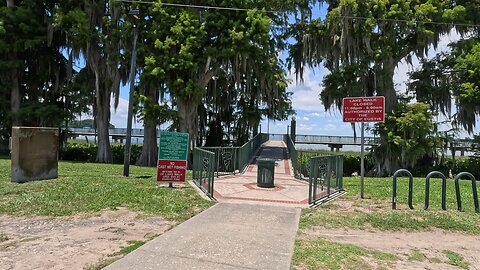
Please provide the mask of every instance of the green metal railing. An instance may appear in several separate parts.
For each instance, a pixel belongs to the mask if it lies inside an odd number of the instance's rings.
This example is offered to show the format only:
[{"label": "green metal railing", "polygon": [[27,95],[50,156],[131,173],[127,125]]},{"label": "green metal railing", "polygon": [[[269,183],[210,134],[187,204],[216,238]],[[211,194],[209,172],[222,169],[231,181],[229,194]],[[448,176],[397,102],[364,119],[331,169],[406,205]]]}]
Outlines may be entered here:
[{"label": "green metal railing", "polygon": [[215,165],[214,169],[216,176],[229,175],[243,172],[248,165],[251,159],[255,154],[261,145],[268,140],[268,134],[259,134],[251,140],[240,147],[201,147],[201,149],[209,151],[215,153]]},{"label": "green metal railing", "polygon": [[286,143],[289,156],[289,157],[291,161],[294,172],[294,177],[297,178],[299,177],[299,174],[297,162],[297,151],[296,149],[293,141],[289,135],[284,135],[284,142]]},{"label": "green metal railing", "polygon": [[310,158],[309,193],[309,204],[313,204],[336,193],[343,191],[343,155],[331,155],[329,156],[318,156]]},{"label": "green metal railing", "polygon": [[251,140],[242,146],[238,149],[238,162],[239,172],[243,172],[249,164],[250,160],[254,157],[261,145],[270,139],[268,134],[263,134],[263,133],[256,136]]},{"label": "green metal railing", "polygon": [[297,150],[294,144],[289,135],[286,135],[284,139],[286,143],[289,154],[289,157],[291,160],[295,178],[301,180],[308,181],[311,174],[310,167],[311,169],[310,162],[311,158],[324,155],[316,151],[308,150]]},{"label": "green metal railing", "polygon": [[239,169],[237,160],[238,158],[238,147],[202,147],[201,149],[214,153],[214,160],[213,164],[215,173],[217,177],[222,175],[226,175],[235,174]]},{"label": "green metal railing", "polygon": [[297,172],[296,178],[302,180],[309,181],[310,177],[312,174],[311,159],[315,157],[324,156],[330,156],[314,151],[310,150],[296,150],[297,155],[296,156],[296,167],[295,171]]},{"label": "green metal railing", "polygon": [[284,140],[287,146],[293,169],[295,178],[309,182],[309,204],[314,204],[323,199],[327,198],[336,193],[343,191],[343,155],[323,155],[320,153],[315,151],[297,150],[289,135],[285,135]]},{"label": "green metal railing", "polygon": [[214,188],[214,173],[215,157],[215,153],[198,148],[195,148],[193,152],[193,164],[192,177],[194,182],[205,194],[211,198],[213,198]]},{"label": "green metal railing", "polygon": [[202,189],[209,197],[213,198],[214,177],[216,176],[229,175],[243,172],[249,164],[250,160],[254,157],[261,145],[268,140],[268,134],[259,134],[241,147],[209,147],[195,148],[193,154],[193,177],[194,183]]}]

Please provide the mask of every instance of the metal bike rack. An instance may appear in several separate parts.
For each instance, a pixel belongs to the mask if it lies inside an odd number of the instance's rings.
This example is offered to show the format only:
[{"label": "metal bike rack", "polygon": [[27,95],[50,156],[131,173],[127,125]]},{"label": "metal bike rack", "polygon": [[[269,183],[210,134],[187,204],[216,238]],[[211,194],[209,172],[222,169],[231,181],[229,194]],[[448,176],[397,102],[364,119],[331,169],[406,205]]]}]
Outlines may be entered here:
[{"label": "metal bike rack", "polygon": [[438,177],[442,178],[442,209],[446,211],[446,176],[442,173],[438,171],[431,171],[426,177],[425,196],[425,205],[424,210],[427,210],[429,206],[429,200],[430,182],[430,178],[434,177]]},{"label": "metal bike rack", "polygon": [[475,177],[470,173],[466,172],[462,172],[455,176],[455,185],[456,195],[457,201],[458,211],[462,211],[462,207],[460,189],[459,181],[462,176],[466,176],[471,179],[474,202],[475,210],[476,213],[480,213],[480,209],[478,199],[478,195],[476,187],[476,182]]},{"label": "metal bike rack", "polygon": [[394,173],[393,178],[393,184],[392,203],[392,209],[396,209],[397,185],[397,178],[399,174],[406,174],[409,178],[409,187],[408,200],[408,204],[410,209],[414,209],[412,201],[413,191],[413,176],[410,171],[409,171],[405,169],[399,169]]}]

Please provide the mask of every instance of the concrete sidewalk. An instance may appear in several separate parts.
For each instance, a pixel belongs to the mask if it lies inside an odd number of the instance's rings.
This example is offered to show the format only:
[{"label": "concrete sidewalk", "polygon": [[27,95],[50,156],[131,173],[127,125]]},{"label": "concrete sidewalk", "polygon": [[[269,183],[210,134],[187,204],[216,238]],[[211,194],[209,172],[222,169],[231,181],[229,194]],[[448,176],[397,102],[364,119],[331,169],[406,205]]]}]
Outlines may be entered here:
[{"label": "concrete sidewalk", "polygon": [[173,269],[177,270],[190,269],[289,269],[300,215],[300,208],[227,203],[219,203],[214,206],[181,224],[146,244],[120,260],[105,268],[109,270],[152,269]]}]

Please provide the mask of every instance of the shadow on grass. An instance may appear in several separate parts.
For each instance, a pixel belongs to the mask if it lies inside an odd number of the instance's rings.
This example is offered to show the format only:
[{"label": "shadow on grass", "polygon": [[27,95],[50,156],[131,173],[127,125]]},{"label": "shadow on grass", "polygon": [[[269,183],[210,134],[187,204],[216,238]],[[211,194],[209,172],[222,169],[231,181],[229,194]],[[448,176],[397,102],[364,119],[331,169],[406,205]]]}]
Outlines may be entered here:
[{"label": "shadow on grass", "polygon": [[163,189],[177,189],[179,190],[188,189],[190,188],[186,185],[178,186],[172,185],[174,186],[168,186],[168,184],[166,185],[162,185],[158,186],[158,188]]},{"label": "shadow on grass", "polygon": [[134,178],[141,179],[149,179],[153,177],[154,176],[148,175],[144,175],[142,176],[138,176]]}]

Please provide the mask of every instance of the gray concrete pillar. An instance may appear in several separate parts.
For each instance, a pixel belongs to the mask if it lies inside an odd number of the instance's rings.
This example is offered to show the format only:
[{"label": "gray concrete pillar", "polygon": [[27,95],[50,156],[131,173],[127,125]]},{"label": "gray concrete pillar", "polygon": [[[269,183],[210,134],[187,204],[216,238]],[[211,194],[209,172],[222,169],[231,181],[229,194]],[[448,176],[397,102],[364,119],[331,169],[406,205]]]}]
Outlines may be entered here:
[{"label": "gray concrete pillar", "polygon": [[30,127],[12,127],[11,152],[11,181],[19,183],[47,179],[58,178],[58,161],[59,139],[59,132],[58,128]]}]

